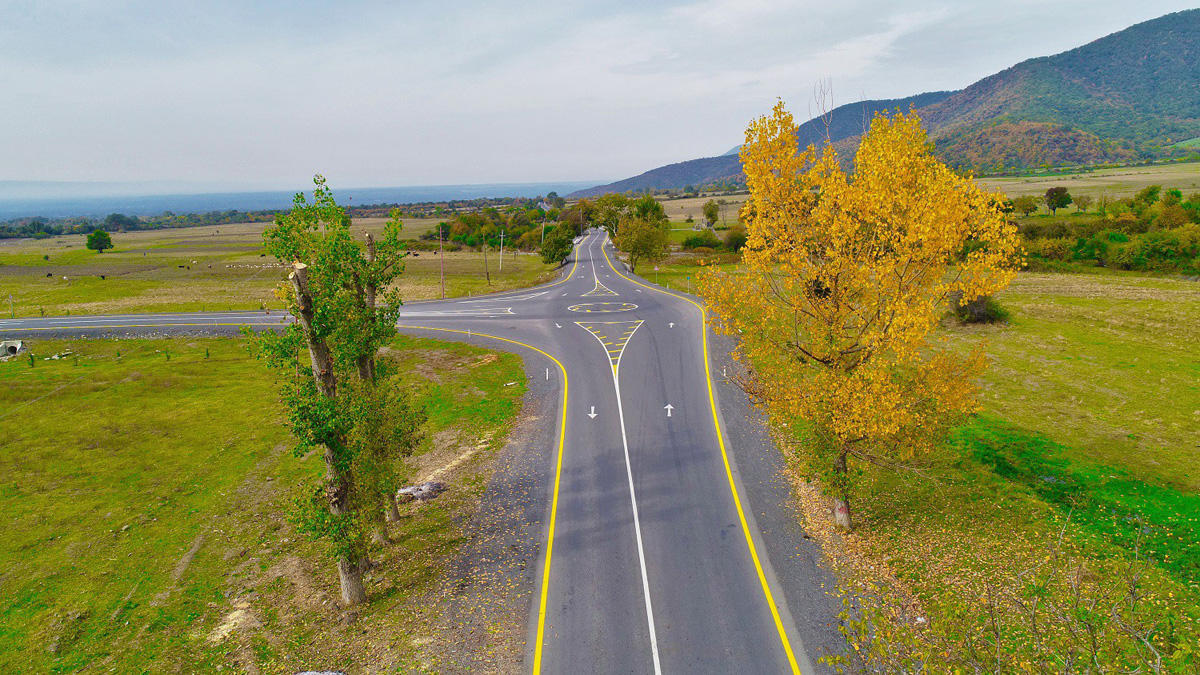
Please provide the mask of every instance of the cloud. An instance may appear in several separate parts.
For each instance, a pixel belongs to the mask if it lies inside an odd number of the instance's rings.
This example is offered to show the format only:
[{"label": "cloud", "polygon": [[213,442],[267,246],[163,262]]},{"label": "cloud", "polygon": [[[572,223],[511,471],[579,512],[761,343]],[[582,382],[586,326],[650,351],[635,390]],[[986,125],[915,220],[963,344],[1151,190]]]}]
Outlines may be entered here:
[{"label": "cloud", "polygon": [[0,179],[57,180],[220,180],[297,186],[318,169],[344,185],[420,184],[622,177],[660,164],[723,151],[738,141],[745,123],[782,96],[798,114],[806,108],[815,81],[832,79],[836,103],[962,86],[1022,59],[1066,49],[1141,20],[1187,6],[1183,1],[1147,0],[1137,4],[1097,0],[986,2],[974,0],[845,0],[835,3],[794,0],[538,1],[512,5],[471,0],[450,4],[422,0],[398,3],[375,0],[182,3],[162,0],[76,0],[70,3],[0,2],[0,92]]}]

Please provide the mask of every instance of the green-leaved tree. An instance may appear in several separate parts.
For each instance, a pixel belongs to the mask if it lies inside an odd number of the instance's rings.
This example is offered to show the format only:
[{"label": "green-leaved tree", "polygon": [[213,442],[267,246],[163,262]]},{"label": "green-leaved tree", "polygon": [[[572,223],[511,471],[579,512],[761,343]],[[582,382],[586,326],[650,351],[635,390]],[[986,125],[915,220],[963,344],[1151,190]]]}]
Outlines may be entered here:
[{"label": "green-leaved tree", "polygon": [[573,244],[573,229],[569,226],[560,224],[547,234],[540,251],[543,262],[547,264],[563,263],[571,252]]},{"label": "green-leaved tree", "polygon": [[368,233],[361,241],[352,236],[350,218],[334,198],[323,177],[317,175],[312,201],[297,193],[291,212],[278,216],[273,226],[264,231],[265,248],[293,269],[279,291],[296,321],[280,333],[268,332],[251,335],[251,350],[280,376],[280,391],[291,429],[298,440],[297,457],[319,449],[325,462],[325,477],[298,509],[299,529],[329,542],[337,565],[343,603],[353,605],[366,599],[361,577],[368,558],[368,535],[373,532],[377,541],[386,539],[384,515],[398,516],[394,495],[399,482],[400,458],[411,453],[423,430],[424,414],[412,406],[402,388],[397,387],[392,367],[377,360],[379,349],[393,337],[401,300],[394,286],[408,251],[399,237],[401,225],[396,211],[377,240]]},{"label": "green-leaved tree", "polygon": [[1066,187],[1052,187],[1047,190],[1044,197],[1045,204],[1052,214],[1056,213],[1057,209],[1066,207],[1071,204],[1073,200]]},{"label": "green-leaved tree", "polygon": [[630,270],[636,272],[638,263],[642,261],[657,262],[666,257],[668,237],[665,218],[661,220],[653,220],[635,215],[628,215],[622,218],[618,226],[617,233],[613,240],[616,247],[629,255]]},{"label": "green-leaved tree", "polygon": [[86,241],[86,247],[91,250],[95,250],[98,254],[107,249],[113,248],[113,244],[110,234],[104,230],[98,229],[89,234]]},{"label": "green-leaved tree", "polygon": [[711,228],[716,222],[719,217],[720,207],[716,201],[709,199],[703,206],[703,212],[707,226]]},{"label": "green-leaved tree", "polygon": [[1022,213],[1022,215],[1027,216],[1037,211],[1039,207],[1039,201],[1035,196],[1029,195],[1025,195],[1013,199],[1013,205],[1014,209]]}]

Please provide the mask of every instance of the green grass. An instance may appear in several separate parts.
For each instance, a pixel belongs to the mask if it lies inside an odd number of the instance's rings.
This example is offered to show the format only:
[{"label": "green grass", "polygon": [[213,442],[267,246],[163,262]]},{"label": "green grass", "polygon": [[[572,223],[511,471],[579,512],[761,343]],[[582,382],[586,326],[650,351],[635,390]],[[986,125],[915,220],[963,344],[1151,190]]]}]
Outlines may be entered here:
[{"label": "green grass", "polygon": [[1196,431],[1200,416],[1200,355],[1194,347],[1200,335],[1200,285],[1186,281],[1134,276],[1022,274],[996,299],[1012,313],[1012,324],[1002,328],[954,328],[949,336],[965,347],[983,338],[991,363],[982,381],[982,398],[987,412],[1014,425],[1046,436],[1082,461],[1125,469],[1140,480],[1200,493],[1200,440]]},{"label": "green grass", "polygon": [[1200,583],[1200,549],[1194,545],[1200,538],[1200,494],[1141,480],[1118,468],[1072,460],[1072,450],[1045,437],[985,416],[957,430],[951,441],[965,455],[991,469],[998,477],[1021,486],[1072,519],[1084,531],[1110,541],[1128,551],[1136,550],[1184,583]]},{"label": "green grass", "polygon": [[737,271],[738,265],[734,263],[722,263],[699,265],[695,259],[687,255],[676,255],[663,262],[658,264],[659,269],[656,273],[653,264],[643,263],[637,273],[644,278],[670,289],[687,293],[697,293],[697,282],[700,274],[706,269],[716,268],[729,272]]},{"label": "green grass", "polygon": [[[99,254],[85,249],[83,234],[41,239],[0,241],[0,315],[28,316],[173,311],[238,310],[280,307],[273,291],[285,273],[261,248],[262,223],[113,234],[115,249]],[[530,286],[553,276],[553,267],[543,264],[537,255],[506,255],[502,274],[494,251],[488,254],[489,285],[482,252],[452,252],[445,255],[446,289],[449,298]],[[440,297],[440,267],[436,253],[420,252],[406,260],[406,272],[400,282],[401,297],[414,300]],[[383,222],[372,218],[359,224],[365,230],[379,229]]]},{"label": "green grass", "polygon": [[[894,655],[912,648],[926,655],[991,649],[989,602],[1033,592],[1069,604],[1075,592],[1105,608],[1120,600],[1135,569],[1142,601],[1128,618],[1139,626],[1155,626],[1153,641],[1183,673],[1197,663],[1187,650],[1200,642],[1200,471],[1200,331],[1200,283],[1131,275],[1071,275],[1023,273],[995,299],[1012,316],[1008,324],[963,327],[949,320],[941,334],[952,348],[966,350],[981,343],[990,363],[979,383],[983,412],[956,430],[946,445],[910,471],[893,471],[862,464],[852,467],[861,482],[851,501],[858,529],[849,538],[819,536],[829,519],[827,506],[797,481],[809,528],[834,556],[844,586],[876,622],[852,638],[860,647]],[[1038,653],[1026,621],[1010,600],[1003,599],[997,617],[1004,626],[1001,651],[1013,658],[1002,670],[1015,670]],[[1111,626],[1104,640],[1107,667],[1135,664],[1132,643]],[[1077,631],[1085,614],[1075,614],[1055,624],[1051,653],[1080,642],[1063,627],[1072,620]],[[676,263],[662,273],[665,284],[679,289],[680,277],[695,273],[695,266]],[[1045,587],[1031,590],[1031,579],[1051,576]],[[937,658],[926,663],[940,673]],[[880,616],[895,624],[882,628]]]},{"label": "green grass", "polygon": [[[9,671],[73,671],[88,667],[122,672],[214,670],[219,664],[295,671],[313,664],[351,668],[372,652],[397,666],[419,649],[394,637],[430,630],[414,603],[445,577],[444,561],[462,541],[461,523],[480,493],[487,475],[477,462],[459,472],[447,497],[413,511],[391,529],[401,544],[374,554],[380,566],[369,578],[370,604],[362,608],[354,631],[331,630],[341,616],[321,599],[336,595],[336,581],[321,545],[298,537],[287,517],[293,502],[323,472],[319,457],[293,458],[271,378],[236,339],[98,341],[36,341],[33,367],[25,356],[0,364],[1,505],[8,523],[0,540],[0,666]],[[389,350],[409,371],[437,367],[434,381],[415,380],[416,401],[430,409],[430,438],[411,461],[413,476],[451,460],[461,444],[499,447],[518,410],[526,383],[517,357],[463,345],[399,337]],[[260,626],[212,641],[213,630],[242,605]],[[42,359],[68,350],[75,354],[56,360]],[[181,562],[199,544],[189,564]]]},{"label": "green grass", "polygon": [[1183,148],[1200,148],[1200,136],[1195,138],[1189,139],[1175,144],[1174,147]]}]

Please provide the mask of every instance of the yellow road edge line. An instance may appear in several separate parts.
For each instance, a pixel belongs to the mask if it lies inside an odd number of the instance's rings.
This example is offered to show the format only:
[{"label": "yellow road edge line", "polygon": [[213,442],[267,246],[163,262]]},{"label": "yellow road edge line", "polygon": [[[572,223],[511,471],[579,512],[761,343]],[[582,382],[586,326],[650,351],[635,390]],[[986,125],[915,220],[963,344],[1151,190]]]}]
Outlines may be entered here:
[{"label": "yellow road edge line", "polygon": [[687,301],[700,310],[702,322],[702,347],[707,388],[711,414],[719,445],[730,490],[733,497],[743,533],[762,589],[791,669],[793,673],[801,673],[759,557],[740,500],[720,425],[711,376],[708,353],[707,330],[707,313],[704,307],[690,298],[636,281],[619,271],[609,258],[602,242],[601,249],[607,263],[614,272],[626,280],[642,287]]},{"label": "yellow road edge line", "polygon": [[545,622],[557,510],[557,506],[560,490],[567,422],[568,389],[569,385],[567,372],[563,364],[556,358],[544,350],[529,344],[508,338],[468,330],[407,325],[397,325],[397,328],[449,332],[493,339],[515,344],[537,352],[550,359],[558,366],[563,377],[562,411],[550,516],[539,604],[534,660],[532,671],[535,675],[540,673],[545,626]]}]

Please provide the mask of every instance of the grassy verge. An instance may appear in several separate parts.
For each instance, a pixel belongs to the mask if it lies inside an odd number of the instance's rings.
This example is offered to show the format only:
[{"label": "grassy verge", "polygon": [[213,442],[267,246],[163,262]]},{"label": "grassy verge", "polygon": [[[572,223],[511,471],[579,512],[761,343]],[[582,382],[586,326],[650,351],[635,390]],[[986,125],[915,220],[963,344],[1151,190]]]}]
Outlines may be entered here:
[{"label": "grassy verge", "polygon": [[855,650],[847,665],[893,672],[921,666],[931,672],[979,668],[990,671],[1111,670],[1161,662],[1182,673],[1199,666],[1200,622],[1200,463],[1200,358],[1194,347],[1200,337],[1200,285],[1187,281],[1129,276],[1023,274],[997,300],[1012,314],[1011,324],[983,327],[948,325],[944,337],[964,350],[982,340],[992,363],[981,382],[984,413],[956,430],[943,451],[917,471],[894,472],[860,465],[863,488],[853,498],[859,529],[845,537],[830,531],[828,506],[800,474],[794,477],[808,525],[831,555],[851,600],[847,633]]},{"label": "grassy verge", "polygon": [[[262,223],[113,234],[116,248],[101,254],[84,249],[84,235],[69,235],[40,240],[0,241],[0,315],[24,317],[46,315],[173,311],[238,310],[280,307],[273,290],[285,274],[261,248]],[[553,266],[544,265],[537,255],[506,253],[502,273],[496,252],[488,252],[486,272],[482,252],[461,251],[445,253],[446,292],[449,298],[531,286],[553,276]],[[413,300],[440,298],[440,264],[436,253],[418,252],[407,260],[401,287],[402,297]],[[363,231],[379,230],[383,221],[362,223]]]},{"label": "grassy verge", "polygon": [[[398,543],[373,553],[377,567],[368,575],[369,604],[347,614],[336,608],[336,579],[321,546],[296,535],[287,516],[293,502],[321,472],[319,457],[293,458],[270,378],[235,339],[84,341],[36,341],[32,366],[26,357],[0,364],[1,505],[10,523],[0,538],[0,666],[9,671],[62,671],[93,667],[120,672],[213,670],[219,666],[292,672],[309,668],[360,669],[367,664],[391,670],[419,667],[434,608],[421,602],[444,582],[446,562],[462,542],[461,522],[473,511],[490,469],[488,461],[512,425],[525,388],[519,358],[463,345],[400,337],[387,352],[422,379],[407,384],[430,413],[429,440],[410,461],[413,480],[458,460],[451,472],[438,476],[453,488],[435,502],[406,508],[391,532]],[[71,351],[55,361],[42,358]]]},{"label": "grassy verge", "polygon": [[738,268],[738,263],[726,261],[733,257],[730,253],[713,256],[693,256],[689,254],[673,254],[665,261],[657,265],[658,271],[653,264],[645,263],[639,268],[638,273],[642,277],[667,288],[687,293],[696,293],[697,276],[705,269],[717,268],[727,272],[735,272]]}]

